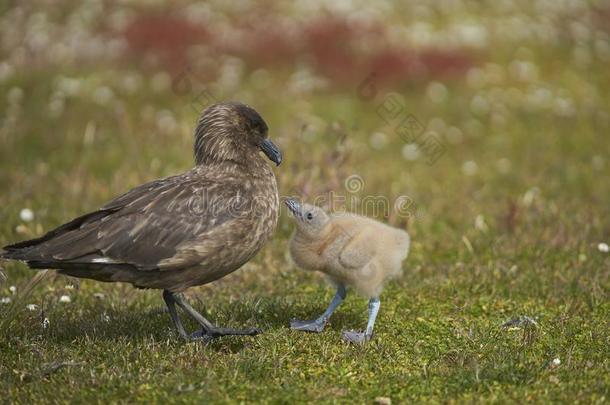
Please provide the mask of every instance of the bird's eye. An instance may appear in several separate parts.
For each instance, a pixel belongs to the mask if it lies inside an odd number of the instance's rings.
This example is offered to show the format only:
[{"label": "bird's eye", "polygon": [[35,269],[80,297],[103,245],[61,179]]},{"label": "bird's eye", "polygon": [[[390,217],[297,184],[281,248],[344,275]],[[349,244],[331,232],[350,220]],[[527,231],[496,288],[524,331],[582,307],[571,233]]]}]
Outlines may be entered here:
[{"label": "bird's eye", "polygon": [[307,216],[306,216],[308,220],[311,220],[313,217],[312,213],[307,213]]}]

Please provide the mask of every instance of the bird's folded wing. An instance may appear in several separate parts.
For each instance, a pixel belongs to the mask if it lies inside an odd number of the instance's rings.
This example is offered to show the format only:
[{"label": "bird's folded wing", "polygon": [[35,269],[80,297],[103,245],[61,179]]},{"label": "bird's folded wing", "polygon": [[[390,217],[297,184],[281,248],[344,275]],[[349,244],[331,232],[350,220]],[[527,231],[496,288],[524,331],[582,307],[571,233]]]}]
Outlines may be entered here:
[{"label": "bird's folded wing", "polygon": [[[195,252],[172,261],[179,253],[181,247],[194,245],[198,240],[203,247],[207,238],[218,239],[213,244],[222,243],[223,235],[232,223],[239,228],[240,207],[245,206],[243,199],[248,197],[242,192],[240,185],[193,179],[183,175],[162,179],[140,186],[113,200],[96,212],[82,216],[52,231],[38,239],[7,247],[7,251],[21,249],[14,256],[23,260],[64,263],[102,264],[129,264],[140,270],[158,269],[161,262],[165,263],[165,269],[191,265],[188,260],[194,261],[199,260]],[[212,245],[200,249],[202,253],[207,249],[213,249]],[[215,234],[216,229],[223,232]],[[242,202],[235,203],[240,197]]]},{"label": "bird's folded wing", "polygon": [[370,262],[374,257],[376,253],[374,245],[371,241],[374,235],[369,234],[371,233],[365,230],[354,234],[350,234],[350,239],[344,246],[339,255],[339,262],[345,267],[355,269],[361,268]]}]

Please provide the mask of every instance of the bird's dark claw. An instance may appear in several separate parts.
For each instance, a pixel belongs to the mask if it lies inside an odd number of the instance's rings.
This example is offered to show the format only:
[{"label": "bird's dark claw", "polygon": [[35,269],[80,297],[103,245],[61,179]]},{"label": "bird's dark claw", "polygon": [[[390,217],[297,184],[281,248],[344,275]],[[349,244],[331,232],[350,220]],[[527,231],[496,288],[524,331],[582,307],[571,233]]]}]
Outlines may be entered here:
[{"label": "bird's dark claw", "polygon": [[194,342],[200,342],[207,343],[214,339],[214,337],[209,335],[204,329],[194,332],[190,335],[190,339],[188,339],[189,341]]},{"label": "bird's dark claw", "polygon": [[202,329],[191,334],[190,339],[192,341],[202,341],[206,343],[216,338],[224,336],[252,336],[260,334],[261,330],[257,328],[240,329],[222,328],[216,328],[209,331],[205,329]]}]

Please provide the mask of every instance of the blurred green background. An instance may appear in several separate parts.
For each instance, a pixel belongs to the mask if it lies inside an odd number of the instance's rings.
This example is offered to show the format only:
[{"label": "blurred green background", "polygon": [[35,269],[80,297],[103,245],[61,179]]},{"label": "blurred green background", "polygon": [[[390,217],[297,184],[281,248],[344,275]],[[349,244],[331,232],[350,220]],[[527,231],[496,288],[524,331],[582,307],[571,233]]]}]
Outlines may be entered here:
[{"label": "blurred green background", "polygon": [[[0,244],[35,237],[141,183],[191,168],[194,125],[200,111],[212,102],[232,99],[249,103],[263,115],[284,155],[284,163],[276,170],[281,196],[297,195],[311,201],[334,192],[350,203],[346,207],[408,230],[414,242],[402,278],[385,289],[374,342],[363,348],[344,345],[340,338],[341,329],[364,327],[366,302],[351,294],[322,335],[304,335],[287,329],[289,318],[311,316],[321,311],[333,293],[317,275],[295,270],[284,250],[293,226],[285,214],[271,243],[245,268],[214,284],[191,290],[190,297],[210,318],[224,325],[259,325],[266,333],[254,339],[223,339],[207,345],[180,343],[172,329],[158,292],[48,275],[36,284],[29,281],[36,274],[17,263],[2,263],[0,293],[0,389],[10,403],[56,402],[359,402],[554,402],[604,403],[610,394],[610,256],[610,192],[608,135],[610,126],[610,3],[606,1],[492,1],[432,0],[427,2],[405,1],[214,1],[202,3],[151,1],[3,1],[0,10]],[[386,198],[388,208],[370,212],[362,203],[368,195]],[[502,323],[525,315],[537,321],[502,329]],[[357,189],[350,188],[348,179],[358,179]]]}]

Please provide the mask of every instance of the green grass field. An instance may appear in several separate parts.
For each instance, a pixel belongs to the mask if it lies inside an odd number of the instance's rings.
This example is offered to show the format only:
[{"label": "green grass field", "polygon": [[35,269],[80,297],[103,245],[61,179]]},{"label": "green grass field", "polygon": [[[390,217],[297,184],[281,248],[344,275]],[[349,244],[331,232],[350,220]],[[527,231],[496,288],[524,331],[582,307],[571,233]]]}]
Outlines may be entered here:
[{"label": "green grass field", "polygon": [[[2,5],[0,18],[0,245],[34,237],[143,182],[191,168],[193,129],[200,110],[212,100],[237,99],[251,104],[263,115],[284,155],[284,163],[275,170],[282,196],[301,196],[310,201],[334,195],[349,208],[408,230],[413,242],[402,277],[384,290],[374,341],[361,348],[342,342],[341,330],[365,327],[367,301],[350,293],[323,334],[305,334],[288,329],[289,320],[320,314],[334,293],[320,276],[294,268],[285,250],[293,227],[284,209],[276,235],[251,263],[219,282],[189,290],[188,297],[203,314],[223,326],[259,326],[265,333],[256,337],[218,339],[208,344],[182,342],[173,329],[159,292],[58,276],[50,272],[39,279],[21,263],[0,262],[0,396],[2,403],[228,403],[269,402],[372,403],[385,396],[395,403],[606,403],[610,397],[610,257],[605,248],[610,242],[610,74],[609,5],[602,2],[431,2],[424,6],[415,2],[353,7],[383,24],[386,38],[360,28],[356,34],[337,22],[352,11],[335,10],[313,27],[296,33],[287,29],[305,26],[319,14],[301,5],[244,4],[231,6],[216,1],[205,7],[138,4],[121,7],[112,3]],[[439,141],[444,153],[432,157],[420,143],[406,144],[403,134],[379,112],[398,100],[401,116],[414,116],[425,134]],[[254,27],[244,50],[235,45],[212,46],[213,34],[229,27]],[[166,21],[185,26],[160,36],[154,46],[141,41]],[[253,23],[280,17],[287,18],[266,33]],[[366,196],[384,200],[383,210],[366,208]],[[202,33],[183,22],[209,19]],[[526,316],[536,321],[501,327],[505,322]],[[134,19],[152,13],[157,17],[135,24]],[[384,57],[372,58],[379,46],[388,50]],[[357,178],[357,191],[345,181]],[[414,69],[409,57],[421,58]],[[288,53],[294,43],[299,56]]]}]

